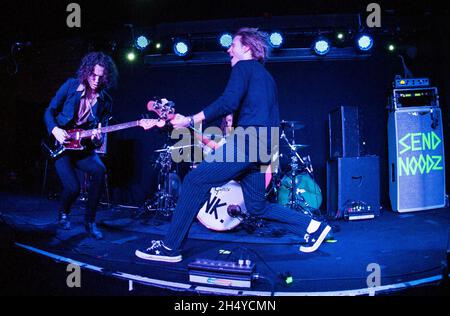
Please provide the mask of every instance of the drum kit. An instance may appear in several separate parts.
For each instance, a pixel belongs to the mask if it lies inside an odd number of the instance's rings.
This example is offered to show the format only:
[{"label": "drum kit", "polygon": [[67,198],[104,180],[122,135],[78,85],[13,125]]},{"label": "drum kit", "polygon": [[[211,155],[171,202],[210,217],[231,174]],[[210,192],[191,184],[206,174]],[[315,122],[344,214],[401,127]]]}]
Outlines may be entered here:
[{"label": "drum kit", "polygon": [[[273,196],[274,202],[293,209],[311,216],[320,216],[320,207],[322,203],[322,194],[320,188],[314,179],[313,167],[309,156],[303,157],[298,152],[310,145],[296,144],[295,139],[295,131],[302,129],[304,125],[297,121],[282,121],[280,125],[281,134],[280,139],[279,157],[289,161],[285,167],[280,168],[273,175],[272,180],[267,190]],[[233,180],[222,186],[212,188],[208,199],[200,209],[197,218],[199,222],[209,229],[217,231],[230,231],[246,220],[251,218],[246,210],[241,187],[239,183]],[[170,216],[175,208],[178,196],[180,195],[181,185],[180,177],[173,170],[173,162],[171,158],[173,150],[182,150],[186,147],[196,146],[194,145],[180,147],[166,146],[155,151],[159,156],[154,165],[160,170],[158,178],[158,191],[153,199],[145,203],[146,208],[150,211],[159,213],[165,216]]]}]

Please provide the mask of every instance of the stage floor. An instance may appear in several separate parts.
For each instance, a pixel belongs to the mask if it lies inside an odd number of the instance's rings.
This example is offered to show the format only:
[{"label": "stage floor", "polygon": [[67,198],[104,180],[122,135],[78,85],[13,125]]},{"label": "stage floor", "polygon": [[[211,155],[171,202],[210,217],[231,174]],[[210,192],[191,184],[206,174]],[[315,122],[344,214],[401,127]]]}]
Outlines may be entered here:
[{"label": "stage floor", "polygon": [[[137,218],[139,210],[121,207],[104,208],[99,211],[98,218],[106,238],[98,241],[86,237],[81,226],[84,210],[80,201],[72,214],[72,230],[66,231],[55,228],[57,202],[46,198],[0,193],[2,245],[13,245],[18,251],[30,257],[30,266],[37,254],[51,261],[56,261],[62,264],[76,263],[84,269],[112,278],[126,281],[131,288],[133,283],[171,291],[182,292],[186,294],[204,293],[226,295],[292,296],[297,295],[367,295],[391,293],[411,287],[441,283],[447,275],[445,271],[449,238],[450,218],[449,209],[441,209],[399,214],[384,210],[376,219],[347,222],[343,220],[333,222],[335,239],[325,243],[317,252],[310,254],[299,253],[296,237],[286,234],[272,223],[268,223],[252,232],[239,227],[235,231],[223,233],[208,230],[198,223],[194,223],[184,247],[182,263],[168,263],[148,262],[135,257],[134,250],[148,246],[152,239],[161,239],[167,228],[169,219],[159,216],[150,216],[148,212]],[[251,288],[234,288],[219,286],[212,279],[211,284],[194,284],[189,281],[188,264],[197,259],[236,261],[249,258],[256,266],[255,272],[260,277],[252,282]],[[1,260],[9,270],[8,274],[22,273]],[[287,285],[284,281],[287,275],[292,276],[293,283]]]}]

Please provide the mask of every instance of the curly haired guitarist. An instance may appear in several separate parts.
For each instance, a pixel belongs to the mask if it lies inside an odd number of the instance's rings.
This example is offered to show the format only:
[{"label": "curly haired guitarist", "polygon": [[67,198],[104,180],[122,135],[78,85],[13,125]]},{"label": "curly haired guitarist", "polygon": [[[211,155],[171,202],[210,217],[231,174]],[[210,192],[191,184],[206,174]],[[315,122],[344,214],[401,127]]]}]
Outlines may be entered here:
[{"label": "curly haired guitarist", "polygon": [[[116,66],[110,57],[101,52],[93,52],[88,54],[83,58],[77,74],[77,78],[70,78],[59,88],[45,112],[44,119],[49,134],[53,135],[59,144],[64,144],[70,141],[70,137],[66,130],[73,128],[93,128],[107,125],[112,107],[112,99],[105,90],[116,85],[118,75]],[[99,239],[103,237],[95,222],[96,213],[104,183],[106,168],[94,149],[102,146],[103,138],[100,132],[94,133],[86,145],[86,149],[80,150],[66,151],[55,160],[55,167],[63,188],[60,201],[58,221],[61,227],[67,230],[71,228],[69,215],[70,209],[80,192],[80,186],[75,169],[79,169],[89,174],[91,178],[88,195],[88,205],[85,216],[85,228],[89,236]]]}]

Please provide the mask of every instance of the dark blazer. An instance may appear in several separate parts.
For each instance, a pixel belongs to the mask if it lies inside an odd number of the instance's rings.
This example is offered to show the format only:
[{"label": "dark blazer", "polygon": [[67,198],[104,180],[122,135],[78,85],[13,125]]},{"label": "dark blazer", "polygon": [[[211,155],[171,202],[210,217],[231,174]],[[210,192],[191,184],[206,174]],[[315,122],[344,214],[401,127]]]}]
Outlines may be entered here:
[{"label": "dark blazer", "polygon": [[[72,128],[79,108],[82,91],[76,91],[80,85],[80,81],[78,79],[70,78],[61,86],[54,96],[44,114],[44,118],[48,133],[51,134],[51,132],[55,126],[66,129]],[[107,126],[108,120],[109,120],[112,108],[112,97],[103,89],[99,94],[97,102],[92,109],[95,118],[88,122],[91,127],[94,128],[101,122],[103,126]]]}]

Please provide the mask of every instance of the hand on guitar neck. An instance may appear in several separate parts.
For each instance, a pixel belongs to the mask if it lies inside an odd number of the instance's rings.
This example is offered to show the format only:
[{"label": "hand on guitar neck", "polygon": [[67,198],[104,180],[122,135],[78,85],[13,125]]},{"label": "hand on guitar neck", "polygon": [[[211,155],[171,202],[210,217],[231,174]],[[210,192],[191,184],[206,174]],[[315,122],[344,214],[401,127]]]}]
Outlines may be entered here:
[{"label": "hand on guitar neck", "polygon": [[[216,149],[223,145],[223,142],[217,142],[208,137],[204,135],[194,127],[194,124],[201,122],[206,119],[203,111],[200,112],[192,116],[186,116],[179,114],[175,114],[174,103],[164,98],[152,101],[147,104],[147,109],[154,112],[158,114],[158,116],[163,118],[169,120],[171,124],[174,129],[189,128],[194,131],[194,136],[202,142],[203,144],[212,149]],[[227,135],[232,126],[233,115],[232,114],[225,116],[224,120],[226,121],[226,130],[223,131],[224,135],[223,136]],[[165,116],[161,115],[161,111],[162,111],[169,115]]]},{"label": "hand on guitar neck", "polygon": [[199,123],[205,119],[204,113],[201,112],[193,116],[186,116],[179,114],[175,114],[174,103],[164,98],[148,102],[147,107],[148,110],[157,113],[160,118],[166,120],[170,121],[171,125],[176,129],[189,127],[194,125],[194,123]]},{"label": "hand on guitar neck", "polygon": [[97,129],[93,129],[92,131],[91,140],[96,143],[98,142],[102,142],[102,138],[101,123],[99,123]]}]

